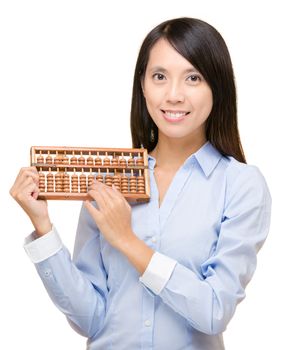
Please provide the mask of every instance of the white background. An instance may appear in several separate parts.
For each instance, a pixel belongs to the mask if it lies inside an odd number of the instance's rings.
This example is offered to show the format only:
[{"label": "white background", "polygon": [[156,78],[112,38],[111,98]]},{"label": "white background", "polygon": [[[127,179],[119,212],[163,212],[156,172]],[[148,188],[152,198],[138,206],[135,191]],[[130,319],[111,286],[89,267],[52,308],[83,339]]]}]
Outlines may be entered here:
[{"label": "white background", "polygon": [[[137,55],[141,42],[149,30],[162,21],[174,17],[187,16],[200,18],[210,23],[219,30],[227,42],[233,61],[238,90],[239,124],[248,163],[257,165],[266,177],[273,197],[273,211],[271,231],[268,240],[259,254],[257,271],[247,290],[247,299],[240,305],[225,334],[226,350],[282,348],[281,337],[281,270],[279,266],[282,246],[278,212],[281,193],[278,168],[281,162],[281,71],[281,21],[278,8],[278,1],[208,1],[155,0],[147,1],[114,1],[8,0],[0,2],[0,118],[1,166],[0,197],[1,232],[0,273],[1,349],[26,349],[33,350],[66,349],[70,350],[85,349],[85,339],[78,335],[70,328],[63,315],[53,306],[22,247],[23,239],[33,228],[21,208],[12,200],[8,192],[20,167],[29,165],[29,149],[31,145],[59,145],[105,147],[131,147],[129,117],[133,72]],[[72,250],[80,202],[49,202],[50,213],[66,245]]]}]

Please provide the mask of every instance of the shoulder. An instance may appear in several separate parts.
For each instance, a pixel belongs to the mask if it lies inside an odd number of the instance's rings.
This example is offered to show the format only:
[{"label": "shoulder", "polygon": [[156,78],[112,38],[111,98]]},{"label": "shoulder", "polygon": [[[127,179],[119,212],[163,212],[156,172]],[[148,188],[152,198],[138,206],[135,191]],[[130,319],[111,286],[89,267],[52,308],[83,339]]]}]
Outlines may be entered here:
[{"label": "shoulder", "polygon": [[246,164],[238,161],[234,158],[229,156],[230,157],[224,157],[226,164],[226,179],[229,186],[237,185],[241,185],[247,182],[251,182],[255,185],[261,185],[266,184],[265,178],[260,170],[257,166],[253,165]]},{"label": "shoulder", "polygon": [[238,161],[232,157],[225,157],[226,166],[225,170],[226,176],[226,202],[231,201],[236,198],[238,201],[253,202],[263,202],[267,201],[270,202],[270,195],[267,183],[264,176],[258,167],[254,165],[245,164]]}]

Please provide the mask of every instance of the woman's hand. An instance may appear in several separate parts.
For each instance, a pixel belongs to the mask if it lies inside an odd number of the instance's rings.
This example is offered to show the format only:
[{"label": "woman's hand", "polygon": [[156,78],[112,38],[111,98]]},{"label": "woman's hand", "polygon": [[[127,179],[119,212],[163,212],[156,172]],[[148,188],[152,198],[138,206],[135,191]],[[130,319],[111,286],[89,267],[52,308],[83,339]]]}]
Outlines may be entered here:
[{"label": "woman's hand", "polygon": [[124,197],[114,186],[111,188],[105,185],[95,181],[88,193],[96,202],[98,206],[97,210],[90,201],[85,201],[85,206],[95,221],[99,229],[105,238],[112,246],[120,251],[123,255],[127,257],[130,263],[135,267],[138,272],[142,275],[147,267],[154,251],[135,235],[132,230],[131,221],[131,208],[130,206]]},{"label": "woman's hand", "polygon": [[27,167],[21,169],[10,191],[11,196],[14,198],[23,209],[29,217],[32,222],[37,233],[40,236],[50,231],[52,227],[49,217],[47,206],[47,202],[44,200],[38,200],[39,188],[38,189],[39,181],[39,176],[36,167]]},{"label": "woman's hand", "polygon": [[96,202],[98,206],[98,210],[93,206],[90,201],[85,201],[85,206],[95,221],[99,229],[107,241],[114,247],[118,249],[124,244],[126,243],[135,236],[131,227],[131,208],[130,206],[124,197],[114,186],[111,188],[97,181],[95,181],[91,186],[88,193]]}]

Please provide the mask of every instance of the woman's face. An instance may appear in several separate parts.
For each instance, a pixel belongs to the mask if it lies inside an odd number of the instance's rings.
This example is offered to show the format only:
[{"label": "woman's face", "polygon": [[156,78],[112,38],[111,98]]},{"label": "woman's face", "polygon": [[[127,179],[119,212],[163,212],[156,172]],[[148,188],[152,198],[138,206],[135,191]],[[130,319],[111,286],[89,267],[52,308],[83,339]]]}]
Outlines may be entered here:
[{"label": "woman's face", "polygon": [[164,39],[160,39],[152,48],[150,53],[147,67],[142,85],[144,95],[148,111],[157,126],[159,130],[159,137],[178,138],[205,139],[205,123],[211,111],[213,102],[211,89],[200,73]]}]

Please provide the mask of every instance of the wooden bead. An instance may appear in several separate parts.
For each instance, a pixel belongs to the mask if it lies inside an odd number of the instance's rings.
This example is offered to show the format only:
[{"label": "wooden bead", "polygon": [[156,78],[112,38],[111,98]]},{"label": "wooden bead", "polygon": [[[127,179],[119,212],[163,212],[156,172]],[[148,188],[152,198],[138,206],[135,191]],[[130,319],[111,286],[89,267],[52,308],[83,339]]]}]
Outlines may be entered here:
[{"label": "wooden bead", "polygon": [[102,183],[103,183],[103,175],[99,174],[96,175],[96,180]]},{"label": "wooden bead", "polygon": [[107,158],[104,158],[103,163],[105,166],[111,165],[111,162],[109,157],[105,157]]},{"label": "wooden bead", "polygon": [[48,155],[45,160],[46,164],[53,164],[53,157],[50,155]]},{"label": "wooden bead", "polygon": [[85,163],[85,158],[81,155],[78,159],[78,164],[80,165],[84,165]]},{"label": "wooden bead", "polygon": [[89,156],[87,159],[87,165],[94,165],[94,161],[93,157]]},{"label": "wooden bead", "polygon": [[39,173],[39,191],[41,192],[45,192],[45,176],[43,172],[41,170]]},{"label": "wooden bead", "polygon": [[65,164],[69,164],[69,159],[65,154],[62,158],[62,163]]},{"label": "wooden bead", "polygon": [[92,174],[88,175],[88,187],[90,187],[94,182],[95,177],[93,176],[95,175]]},{"label": "wooden bead", "polygon": [[71,177],[71,191],[75,193],[79,192],[78,191],[78,176],[77,174],[73,174]]},{"label": "wooden bead", "polygon": [[122,153],[122,158],[119,159],[119,165],[122,166],[126,167],[127,165],[126,159],[125,159],[123,154]]},{"label": "wooden bead", "polygon": [[128,159],[128,166],[135,166],[135,161],[132,157]]},{"label": "wooden bead", "polygon": [[140,157],[136,159],[136,165],[139,166],[143,166],[144,164],[143,159]]},{"label": "wooden bead", "polygon": [[86,193],[87,191],[87,185],[86,181],[87,183],[86,175],[82,173],[79,178],[80,188],[80,192],[82,193]]},{"label": "wooden bead", "polygon": [[112,165],[114,166],[118,166],[119,162],[118,163],[118,159],[119,158],[115,157],[113,158],[112,159]]},{"label": "wooden bead", "polygon": [[99,156],[95,158],[95,165],[100,166],[102,165],[102,160]]},{"label": "wooden bead", "polygon": [[68,173],[66,171],[63,176],[63,188],[64,192],[70,192],[70,177]]},{"label": "wooden bead", "polygon": [[37,158],[37,163],[44,163],[44,157],[41,155],[40,154]]},{"label": "wooden bead", "polygon": [[112,186],[113,180],[111,175],[107,174],[105,177],[105,184],[110,187]]}]

